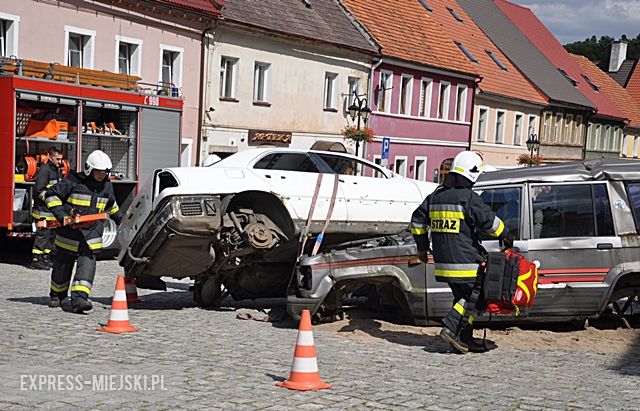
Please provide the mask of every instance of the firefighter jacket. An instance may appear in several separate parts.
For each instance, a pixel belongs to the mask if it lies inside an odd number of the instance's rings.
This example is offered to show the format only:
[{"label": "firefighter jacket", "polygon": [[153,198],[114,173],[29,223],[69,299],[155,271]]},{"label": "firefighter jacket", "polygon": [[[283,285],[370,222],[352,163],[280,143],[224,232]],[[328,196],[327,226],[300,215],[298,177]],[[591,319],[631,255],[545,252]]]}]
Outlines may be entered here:
[{"label": "firefighter jacket", "polygon": [[34,204],[32,212],[32,216],[36,219],[41,220],[43,219],[52,221],[56,219],[55,217],[47,207],[44,200],[45,191],[62,179],[62,175],[60,169],[51,163],[47,163],[40,166],[36,175],[35,185],[33,194]]},{"label": "firefighter jacket", "polygon": [[[478,238],[478,232],[482,232],[494,237],[499,238],[507,234],[504,224],[484,201],[470,188],[452,188],[441,186],[431,193],[414,212],[412,216],[410,230],[416,240],[418,251],[430,251],[435,261],[435,276],[438,281],[459,282],[466,282],[470,280],[475,280],[480,263],[484,260],[485,251]],[[429,246],[429,231],[431,236],[432,251]]]},{"label": "firefighter jacket", "polygon": [[[45,194],[46,204],[57,220],[62,222],[65,216],[70,214],[85,215],[107,212],[118,225],[123,218],[116,201],[112,184],[108,179],[102,182],[98,182],[92,178],[73,171],[64,179],[47,190]],[[56,247],[71,252],[77,253],[98,252],[102,247],[102,237],[104,229],[104,221],[98,221],[94,224],[77,228],[68,226],[57,228],[55,243]]]}]

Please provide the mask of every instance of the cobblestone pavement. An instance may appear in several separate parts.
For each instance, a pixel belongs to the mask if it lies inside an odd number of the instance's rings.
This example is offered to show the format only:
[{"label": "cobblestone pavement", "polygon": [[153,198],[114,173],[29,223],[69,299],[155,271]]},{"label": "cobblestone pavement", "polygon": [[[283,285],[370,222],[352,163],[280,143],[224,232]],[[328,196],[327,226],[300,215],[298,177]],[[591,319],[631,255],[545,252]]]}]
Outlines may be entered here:
[{"label": "cobblestone pavement", "polygon": [[544,409],[636,409],[640,401],[640,359],[634,355],[544,350],[519,351],[515,349],[499,348],[489,353],[460,356],[446,352],[445,347],[433,337],[425,337],[424,343],[410,345],[354,341],[334,332],[318,330],[314,333],[322,378],[333,385],[333,389],[316,392],[296,392],[276,387],[275,382],[288,376],[297,332],[295,326],[236,320],[234,311],[209,311],[194,307],[186,282],[170,282],[168,292],[140,292],[146,300],[128,310],[132,324],[142,329],[138,333],[117,335],[96,332],[96,327],[107,321],[116,275],[120,270],[115,261],[98,262],[98,273],[93,293],[94,309],[87,315],[77,315],[46,307],[49,272],[28,270],[16,264],[0,264],[0,277],[4,281],[0,291],[0,409],[68,409],[72,406],[96,409],[289,409],[396,409],[400,408],[492,410],[511,409],[533,410]]}]

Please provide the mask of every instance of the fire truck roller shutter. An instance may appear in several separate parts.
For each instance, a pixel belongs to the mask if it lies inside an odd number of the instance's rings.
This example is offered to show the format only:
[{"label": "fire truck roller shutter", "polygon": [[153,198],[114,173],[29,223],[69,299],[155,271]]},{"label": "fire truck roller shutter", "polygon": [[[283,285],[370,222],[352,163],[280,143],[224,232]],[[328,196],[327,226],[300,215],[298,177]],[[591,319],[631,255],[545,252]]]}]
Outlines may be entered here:
[{"label": "fire truck roller shutter", "polygon": [[153,109],[145,107],[141,111],[140,150],[140,174],[139,178],[140,184],[144,184],[149,177],[153,175],[154,170],[158,168],[175,167],[179,166],[181,137],[180,133],[181,113],[176,111]]}]

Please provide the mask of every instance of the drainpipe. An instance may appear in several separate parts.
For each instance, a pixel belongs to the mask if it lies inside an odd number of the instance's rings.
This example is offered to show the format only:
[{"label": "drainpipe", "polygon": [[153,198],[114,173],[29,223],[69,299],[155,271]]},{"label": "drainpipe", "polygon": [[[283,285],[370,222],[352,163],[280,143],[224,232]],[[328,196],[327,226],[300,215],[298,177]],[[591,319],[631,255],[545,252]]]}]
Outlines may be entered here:
[{"label": "drainpipe", "polygon": [[[373,104],[373,90],[374,78],[375,70],[381,65],[383,61],[383,57],[379,57],[381,58],[371,67],[369,79],[369,94],[367,100],[370,108]],[[365,160],[368,154],[368,148],[367,144],[363,144],[363,151],[362,155]],[[371,123],[371,115],[368,122]]]},{"label": "drainpipe", "polygon": [[208,50],[209,41],[207,35],[210,31],[212,34],[216,27],[216,23],[214,25],[205,29],[201,35],[201,57],[199,86],[199,101],[200,101],[198,113],[198,125],[197,136],[196,153],[197,153],[195,166],[199,166],[201,161],[201,149],[204,121],[203,121],[206,102],[205,99],[205,78],[209,75],[208,70],[209,67]]}]

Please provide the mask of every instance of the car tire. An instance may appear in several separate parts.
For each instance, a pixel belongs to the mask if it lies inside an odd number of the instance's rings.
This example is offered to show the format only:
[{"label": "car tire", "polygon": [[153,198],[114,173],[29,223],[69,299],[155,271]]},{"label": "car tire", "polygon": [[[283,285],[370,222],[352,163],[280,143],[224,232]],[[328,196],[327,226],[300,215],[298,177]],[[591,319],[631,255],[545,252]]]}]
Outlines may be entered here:
[{"label": "car tire", "polygon": [[220,282],[212,277],[209,277],[203,280],[196,280],[193,290],[194,301],[201,307],[208,308],[216,307],[219,303],[222,295],[222,288]]}]

